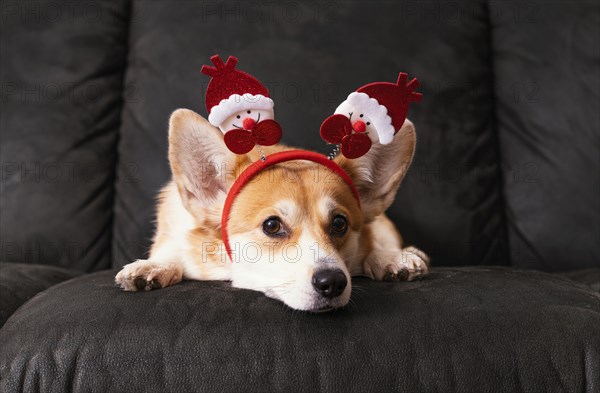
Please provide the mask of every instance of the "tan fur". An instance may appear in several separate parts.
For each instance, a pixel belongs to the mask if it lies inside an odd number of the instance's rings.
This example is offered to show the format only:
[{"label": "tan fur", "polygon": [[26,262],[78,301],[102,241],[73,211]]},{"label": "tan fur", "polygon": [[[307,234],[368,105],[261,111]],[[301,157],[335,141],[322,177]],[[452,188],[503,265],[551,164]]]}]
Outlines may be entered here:
[{"label": "tan fur", "polygon": [[[224,146],[221,133],[203,118],[190,110],[178,110],[171,116],[169,136],[169,156],[174,178],[160,193],[157,214],[157,230],[149,259],[128,264],[116,277],[116,281],[124,290],[153,289],[175,284],[184,278],[200,280],[231,280],[234,286],[259,290],[297,309],[316,310],[343,306],[349,301],[351,285],[340,298],[325,302],[311,294],[310,278],[318,265],[324,261],[340,268],[346,276],[365,274],[377,280],[411,280],[428,272],[427,255],[414,248],[402,248],[402,239],[392,223],[383,213],[391,203],[414,154],[415,139],[412,124],[407,120],[393,144],[375,146],[369,154],[357,160],[335,159],[352,177],[360,194],[362,209],[358,207],[349,188],[337,175],[314,163],[295,161],[284,163],[262,172],[242,189],[231,209],[228,228],[232,244],[240,244],[237,251],[258,250],[259,259],[248,262],[253,257],[241,255],[240,261],[232,263],[226,257],[221,238],[221,213],[227,190],[247,165],[259,159],[257,148],[245,156],[232,155]],[[264,234],[261,225],[270,216],[280,216],[288,233],[285,238],[275,239]],[[329,227],[335,214],[343,214],[349,221],[349,232],[343,237],[332,236]],[[263,148],[266,154],[289,149],[284,145]],[[291,250],[301,257],[296,261],[280,256]]]}]

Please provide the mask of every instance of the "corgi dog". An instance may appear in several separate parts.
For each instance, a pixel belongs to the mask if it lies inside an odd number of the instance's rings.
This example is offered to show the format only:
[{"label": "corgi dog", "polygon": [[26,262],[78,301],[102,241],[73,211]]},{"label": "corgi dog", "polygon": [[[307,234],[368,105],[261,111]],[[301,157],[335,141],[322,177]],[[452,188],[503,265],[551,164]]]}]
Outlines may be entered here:
[{"label": "corgi dog", "polygon": [[[125,266],[115,277],[116,284],[125,291],[147,291],[174,285],[183,280],[229,280],[234,287],[260,291],[294,309],[315,312],[327,311],[347,305],[352,292],[351,276],[365,275],[375,280],[408,281],[425,276],[429,269],[429,261],[425,253],[413,247],[404,248],[400,234],[384,213],[391,204],[414,155],[416,139],[413,124],[407,119],[391,143],[374,145],[365,156],[352,160],[339,156],[333,160],[350,176],[360,197],[359,207],[349,187],[334,174],[316,163],[305,161],[284,162],[274,166],[247,183],[238,195],[229,212],[228,236],[234,256],[230,261],[223,246],[221,219],[226,196],[233,183],[246,167],[260,159],[261,155],[256,148],[246,154],[236,155],[226,148],[222,131],[191,110],[179,109],[172,114],[169,123],[169,157],[173,179],[160,193],[157,214],[157,229],[148,259],[136,261]],[[266,155],[290,149],[282,145],[261,147]]]}]

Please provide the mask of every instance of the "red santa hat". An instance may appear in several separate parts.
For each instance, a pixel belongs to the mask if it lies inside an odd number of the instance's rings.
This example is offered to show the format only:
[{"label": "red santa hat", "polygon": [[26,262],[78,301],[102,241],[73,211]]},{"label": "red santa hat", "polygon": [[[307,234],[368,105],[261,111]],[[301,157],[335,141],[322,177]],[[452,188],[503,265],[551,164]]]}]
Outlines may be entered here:
[{"label": "red santa hat", "polygon": [[384,82],[376,82],[365,85],[350,94],[344,103],[337,109],[335,113],[339,113],[340,108],[345,103],[349,104],[361,113],[368,117],[376,130],[381,144],[388,144],[392,141],[394,136],[401,128],[406,118],[410,101],[419,102],[423,95],[414,91],[419,85],[418,79],[414,78],[407,84],[408,74],[400,72],[396,83]]},{"label": "red santa hat", "polygon": [[249,74],[234,68],[239,60],[236,57],[230,56],[225,64],[217,53],[210,58],[215,67],[208,66],[204,65],[201,70],[202,73],[212,77],[207,88],[205,101],[207,110],[209,113],[208,119],[211,124],[218,127],[227,118],[237,112],[248,110],[270,110],[274,107],[274,102],[269,96],[268,90],[255,78]]}]

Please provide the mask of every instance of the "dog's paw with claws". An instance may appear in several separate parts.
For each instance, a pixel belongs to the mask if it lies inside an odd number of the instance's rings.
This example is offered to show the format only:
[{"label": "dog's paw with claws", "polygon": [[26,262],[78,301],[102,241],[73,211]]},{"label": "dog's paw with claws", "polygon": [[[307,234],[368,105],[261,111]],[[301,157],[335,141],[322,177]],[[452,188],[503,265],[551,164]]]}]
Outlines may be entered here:
[{"label": "dog's paw with claws", "polygon": [[429,258],[425,253],[414,247],[408,247],[396,252],[383,252],[377,253],[368,258],[365,265],[365,270],[366,274],[378,280],[387,281],[410,281],[427,275],[429,271]]},{"label": "dog's paw with claws", "polygon": [[408,247],[403,249],[397,259],[398,270],[402,272],[402,281],[411,281],[415,279],[420,278],[428,274],[430,265],[428,256],[422,251],[414,247]]},{"label": "dog's paw with claws", "polygon": [[181,268],[172,264],[157,263],[147,260],[139,260],[125,266],[115,277],[115,283],[122,289],[126,291],[146,291],[163,288],[177,283],[182,280],[183,273]]}]

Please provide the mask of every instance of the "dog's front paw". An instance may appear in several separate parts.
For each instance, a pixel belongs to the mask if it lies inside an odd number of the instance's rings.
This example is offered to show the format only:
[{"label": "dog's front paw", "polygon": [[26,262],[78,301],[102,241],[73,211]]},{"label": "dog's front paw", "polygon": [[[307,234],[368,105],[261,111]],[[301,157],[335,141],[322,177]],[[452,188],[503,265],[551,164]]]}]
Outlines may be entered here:
[{"label": "dog's front paw", "polygon": [[402,272],[400,281],[411,281],[416,278],[420,278],[428,274],[429,270],[429,257],[422,251],[414,247],[408,247],[403,249],[396,259],[397,270]]},{"label": "dog's front paw", "polygon": [[423,252],[414,247],[408,247],[396,252],[387,251],[373,253],[366,261],[364,267],[365,273],[376,280],[389,281],[410,281],[425,276],[429,271],[429,257]]},{"label": "dog's front paw", "polygon": [[120,286],[123,290],[130,291],[146,291],[163,288],[177,283],[181,281],[183,273],[181,268],[174,264],[170,264],[158,263],[147,260],[139,260],[125,266],[115,277],[115,283]]}]

